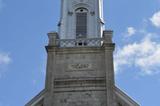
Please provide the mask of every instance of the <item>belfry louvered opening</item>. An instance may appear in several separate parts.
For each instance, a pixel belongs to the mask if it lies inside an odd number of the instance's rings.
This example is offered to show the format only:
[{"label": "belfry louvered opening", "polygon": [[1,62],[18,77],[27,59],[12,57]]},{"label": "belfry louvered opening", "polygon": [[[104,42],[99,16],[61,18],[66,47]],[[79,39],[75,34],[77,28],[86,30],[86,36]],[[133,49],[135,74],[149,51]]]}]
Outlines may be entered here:
[{"label": "belfry louvered opening", "polygon": [[77,9],[76,12],[76,38],[86,38],[87,34],[87,11],[88,13],[87,9],[81,8],[79,9]]}]

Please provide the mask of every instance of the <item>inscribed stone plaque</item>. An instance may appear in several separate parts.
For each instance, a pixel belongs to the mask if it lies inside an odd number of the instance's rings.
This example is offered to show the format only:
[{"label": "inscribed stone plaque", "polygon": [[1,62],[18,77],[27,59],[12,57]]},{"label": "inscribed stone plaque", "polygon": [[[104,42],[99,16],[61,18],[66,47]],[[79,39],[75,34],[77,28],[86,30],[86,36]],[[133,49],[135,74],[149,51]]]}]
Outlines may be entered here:
[{"label": "inscribed stone plaque", "polygon": [[72,71],[79,71],[88,70],[92,70],[92,64],[85,64],[81,63],[77,63],[75,64],[70,64],[68,65],[68,69]]}]

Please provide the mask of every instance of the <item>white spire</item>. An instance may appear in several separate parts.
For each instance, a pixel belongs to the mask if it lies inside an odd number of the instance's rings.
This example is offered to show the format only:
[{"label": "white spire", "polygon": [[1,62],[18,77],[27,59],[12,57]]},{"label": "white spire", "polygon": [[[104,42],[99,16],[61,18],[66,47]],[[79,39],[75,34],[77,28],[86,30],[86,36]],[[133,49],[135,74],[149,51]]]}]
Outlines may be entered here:
[{"label": "white spire", "polygon": [[[80,37],[85,38],[99,38],[102,36],[103,28],[103,0],[62,0],[61,9],[61,17],[59,25],[59,31],[60,39],[75,39]],[[79,36],[77,35],[81,35],[81,37]]]}]

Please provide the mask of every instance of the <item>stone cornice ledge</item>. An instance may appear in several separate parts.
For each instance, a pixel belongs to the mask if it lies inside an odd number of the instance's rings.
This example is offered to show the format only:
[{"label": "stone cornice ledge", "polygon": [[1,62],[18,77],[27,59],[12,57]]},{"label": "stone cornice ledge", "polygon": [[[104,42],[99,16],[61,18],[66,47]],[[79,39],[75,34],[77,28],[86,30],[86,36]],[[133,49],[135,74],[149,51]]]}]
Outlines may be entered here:
[{"label": "stone cornice ledge", "polygon": [[76,52],[81,53],[93,53],[102,52],[104,49],[105,47],[105,50],[114,50],[115,46],[115,43],[108,43],[106,44],[105,44],[101,46],[97,47],[99,46],[95,47],[97,46],[93,47],[86,46],[78,47],[62,47],[48,46],[45,47],[47,52],[55,52],[59,53],[63,52],[64,53],[78,53]]},{"label": "stone cornice ledge", "polygon": [[101,47],[58,47],[50,46],[46,46],[47,53],[48,52],[52,52],[63,53],[95,53],[103,51],[103,48]]}]

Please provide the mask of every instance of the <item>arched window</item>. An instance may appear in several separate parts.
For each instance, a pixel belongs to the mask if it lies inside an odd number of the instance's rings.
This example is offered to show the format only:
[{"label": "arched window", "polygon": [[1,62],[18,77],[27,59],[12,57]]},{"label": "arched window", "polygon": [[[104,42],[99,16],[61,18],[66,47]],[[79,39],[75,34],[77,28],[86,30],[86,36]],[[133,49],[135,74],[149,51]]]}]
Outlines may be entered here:
[{"label": "arched window", "polygon": [[87,16],[88,10],[85,8],[80,8],[76,9],[76,38],[86,38],[87,34]]}]

